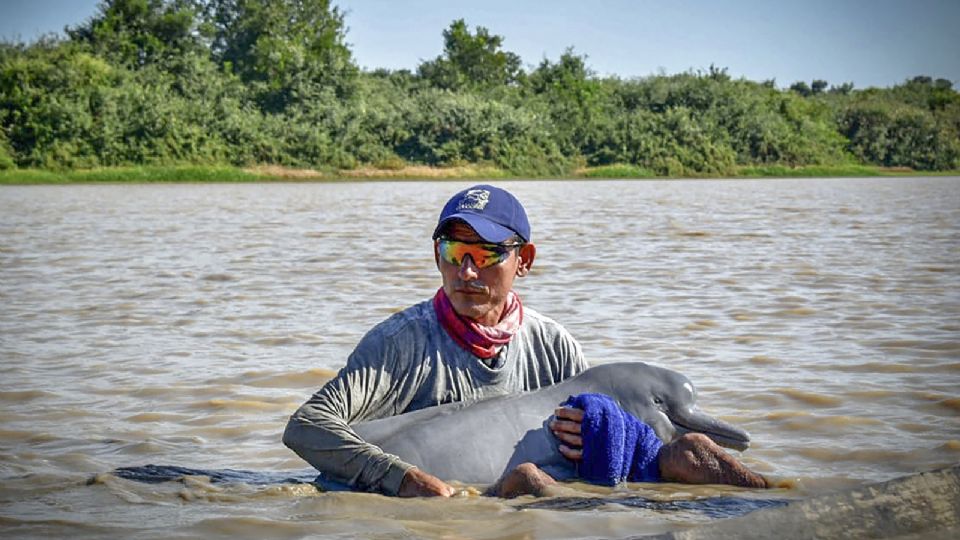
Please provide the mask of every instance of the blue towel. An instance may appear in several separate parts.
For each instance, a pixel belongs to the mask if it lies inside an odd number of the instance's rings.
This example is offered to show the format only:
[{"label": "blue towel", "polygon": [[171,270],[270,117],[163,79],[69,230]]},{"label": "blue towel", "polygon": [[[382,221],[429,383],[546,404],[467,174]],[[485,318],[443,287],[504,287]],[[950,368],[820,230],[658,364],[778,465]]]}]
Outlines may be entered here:
[{"label": "blue towel", "polygon": [[564,405],[584,409],[584,418],[582,422],[583,457],[578,467],[579,476],[589,482],[606,485],[615,485],[626,480],[636,482],[656,482],[660,480],[659,466],[657,457],[662,444],[652,428],[621,408],[611,397],[601,394],[582,394],[568,398]]}]

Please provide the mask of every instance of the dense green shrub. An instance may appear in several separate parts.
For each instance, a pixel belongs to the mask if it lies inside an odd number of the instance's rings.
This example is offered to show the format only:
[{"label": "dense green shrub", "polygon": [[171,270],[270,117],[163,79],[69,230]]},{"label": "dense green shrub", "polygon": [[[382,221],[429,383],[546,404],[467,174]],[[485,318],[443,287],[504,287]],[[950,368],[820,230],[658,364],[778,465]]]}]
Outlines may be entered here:
[{"label": "dense green shrub", "polygon": [[960,167],[960,140],[958,136],[957,109],[946,109],[950,113],[941,114],[906,103],[872,97],[856,102],[840,111],[838,122],[841,133],[847,138],[849,151],[859,160],[865,163],[894,167],[906,166],[920,170],[946,170]]},{"label": "dense green shrub", "polygon": [[12,155],[12,151],[9,146],[9,144],[5,135],[4,130],[0,129],[0,170],[8,170],[16,168],[16,164],[13,159]]},{"label": "dense green shrub", "polygon": [[599,78],[588,68],[586,58],[571,49],[524,72],[516,55],[503,49],[504,39],[479,26],[473,31],[460,19],[444,31],[444,54],[422,63],[417,72],[377,70],[360,73],[345,42],[345,16],[325,0],[287,0],[265,3],[253,0],[106,0],[92,19],[69,31],[66,39],[45,38],[30,44],[0,43],[0,168],[31,167],[56,170],[110,166],[186,164],[280,165],[326,169],[370,165],[395,168],[407,163],[446,166],[470,163],[494,166],[519,175],[559,175],[584,165],[611,166],[627,175],[726,175],[748,166],[752,170],[788,170],[793,167],[868,165],[940,170],[960,168],[960,96],[948,81],[920,76],[892,88],[856,90],[848,83],[832,87],[825,81],[797,82],[788,90],[778,90],[771,81],[734,80],[722,69],[631,79]]}]

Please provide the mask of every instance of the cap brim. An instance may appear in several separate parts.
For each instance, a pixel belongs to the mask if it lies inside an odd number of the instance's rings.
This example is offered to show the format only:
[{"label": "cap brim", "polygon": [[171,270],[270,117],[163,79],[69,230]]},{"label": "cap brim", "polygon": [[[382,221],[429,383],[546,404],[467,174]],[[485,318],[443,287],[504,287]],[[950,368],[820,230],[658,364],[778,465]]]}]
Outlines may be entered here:
[{"label": "cap brim", "polygon": [[516,235],[519,236],[516,232],[508,228],[493,222],[481,216],[470,213],[459,213],[448,216],[442,221],[438,225],[434,232],[435,239],[444,225],[452,220],[461,220],[467,223],[484,241],[492,243],[501,243]]}]

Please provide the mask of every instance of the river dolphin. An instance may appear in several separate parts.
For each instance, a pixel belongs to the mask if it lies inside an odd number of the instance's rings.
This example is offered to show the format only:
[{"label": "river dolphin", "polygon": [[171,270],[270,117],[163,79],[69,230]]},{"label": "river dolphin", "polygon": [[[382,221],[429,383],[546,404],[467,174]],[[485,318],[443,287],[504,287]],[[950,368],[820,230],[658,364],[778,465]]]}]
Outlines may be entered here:
[{"label": "river dolphin", "polygon": [[697,406],[697,393],[690,380],[675,371],[639,362],[599,364],[576,376],[551,386],[524,393],[495,397],[471,403],[452,403],[376,420],[356,424],[352,427],[363,439],[441,479],[472,484],[491,484],[520,463],[532,462],[557,480],[567,480],[576,477],[575,465],[560,454],[557,440],[546,426],[555,408],[572,396],[584,393],[601,393],[612,397],[625,410],[651,426],[662,441],[667,442],[686,432],[701,432],[722,446],[742,450],[749,446],[749,436],[745,431],[701,412]]},{"label": "river dolphin", "polygon": [[[532,462],[559,481],[576,478],[575,465],[559,453],[559,442],[546,426],[556,407],[572,396],[584,393],[601,393],[612,397],[625,410],[650,425],[662,441],[668,442],[684,432],[701,432],[725,447],[743,450],[749,446],[749,435],[744,431],[700,411],[697,406],[697,391],[686,377],[671,370],[637,362],[598,365],[560,383],[534,391],[496,397],[469,403],[452,403],[376,420],[356,424],[352,427],[362,438],[444,480],[489,485],[521,463]],[[146,482],[172,481],[187,475],[209,476],[212,481],[256,484],[312,482],[328,490],[348,490],[348,486],[336,482],[315,471],[267,472],[232,470],[206,470],[164,465],[116,468],[115,474],[124,478]]]}]

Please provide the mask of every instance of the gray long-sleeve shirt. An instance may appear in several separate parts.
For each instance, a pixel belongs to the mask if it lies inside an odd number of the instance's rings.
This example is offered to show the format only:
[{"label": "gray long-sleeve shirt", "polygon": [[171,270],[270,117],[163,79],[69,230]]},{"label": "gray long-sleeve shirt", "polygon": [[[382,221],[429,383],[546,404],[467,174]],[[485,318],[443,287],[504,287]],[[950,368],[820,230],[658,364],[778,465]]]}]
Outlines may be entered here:
[{"label": "gray long-sleeve shirt", "polygon": [[428,300],[394,315],[375,327],[365,335],[336,377],[329,381],[292,415],[284,433],[283,442],[313,466],[333,479],[363,490],[378,491],[391,495],[397,494],[404,475],[412,466],[362,440],[349,426],[355,423],[399,414],[445,403],[472,400],[536,389],[553,384],[583,371],[587,366],[578,343],[560,324],[524,306],[523,324],[508,344],[503,347],[491,367],[457,345],[439,324],[432,303]]}]

